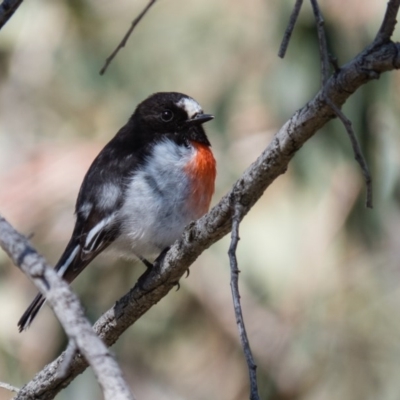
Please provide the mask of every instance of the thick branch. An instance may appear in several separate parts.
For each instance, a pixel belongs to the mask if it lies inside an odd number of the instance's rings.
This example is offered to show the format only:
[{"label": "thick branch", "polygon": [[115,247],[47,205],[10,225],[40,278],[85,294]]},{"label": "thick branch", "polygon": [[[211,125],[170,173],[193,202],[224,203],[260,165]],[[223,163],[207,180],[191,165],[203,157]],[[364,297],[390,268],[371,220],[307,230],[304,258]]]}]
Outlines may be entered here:
[{"label": "thick branch", "polygon": [[[92,367],[103,390],[105,399],[133,400],[133,396],[123,378],[118,365],[101,339],[96,335],[84,314],[78,298],[71,290],[68,284],[60,278],[53,268],[47,265],[45,261],[31,246],[27,239],[14,230],[6,220],[0,216],[0,245],[12,259],[33,282],[46,297],[61,323],[69,338],[74,341],[82,354]],[[18,392],[16,399],[26,400],[27,392],[23,389]]]},{"label": "thick branch", "polygon": [[[312,100],[299,110],[285,123],[259,158],[247,169],[228,194],[206,215],[186,229],[181,240],[175,243],[165,257],[159,269],[152,271],[144,281],[141,287],[135,286],[98,320],[94,328],[107,345],[112,345],[124,331],[171,290],[176,282],[204,250],[230,232],[232,225],[232,210],[230,200],[232,196],[241,204],[243,212],[240,216],[243,218],[273,181],[286,170],[290,161],[303,144],[331,119],[336,115],[325,99],[325,94],[338,107],[342,106],[347,99],[361,86],[383,73],[400,67],[399,45],[390,42],[377,46],[370,46],[328,80],[324,88]],[[81,358],[75,357],[70,366],[68,376],[60,380],[53,372],[63,359],[63,355],[46,367],[20,391],[27,393],[26,399],[52,399],[64,387],[86,368],[86,362]]]}]

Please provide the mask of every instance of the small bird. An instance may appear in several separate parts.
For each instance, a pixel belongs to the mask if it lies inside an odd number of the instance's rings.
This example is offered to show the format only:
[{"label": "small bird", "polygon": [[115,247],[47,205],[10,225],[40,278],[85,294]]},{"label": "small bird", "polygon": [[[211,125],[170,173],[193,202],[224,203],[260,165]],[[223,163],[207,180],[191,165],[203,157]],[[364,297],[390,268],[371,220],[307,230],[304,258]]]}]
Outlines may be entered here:
[{"label": "small bird", "polygon": [[[177,240],[190,222],[199,218],[208,211],[215,186],[216,162],[202,124],[213,119],[212,115],[204,114],[202,108],[192,97],[176,92],[160,92],[152,95],[138,105],[133,115],[96,157],[85,176],[79,192],[75,208],[76,222],[70,241],[55,267],[61,277],[71,283],[97,255],[106,249],[126,258],[140,258],[148,268],[152,265],[147,259],[154,259]],[[18,322],[20,333],[29,326],[45,302],[44,296],[39,293]]]}]

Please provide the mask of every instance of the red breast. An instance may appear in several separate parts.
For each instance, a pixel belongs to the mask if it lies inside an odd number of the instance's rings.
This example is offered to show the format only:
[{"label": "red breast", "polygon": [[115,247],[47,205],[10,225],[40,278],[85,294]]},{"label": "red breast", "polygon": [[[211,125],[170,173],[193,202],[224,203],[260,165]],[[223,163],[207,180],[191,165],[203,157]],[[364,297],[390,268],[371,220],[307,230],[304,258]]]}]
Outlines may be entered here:
[{"label": "red breast", "polygon": [[196,153],[186,167],[186,171],[192,182],[190,187],[192,187],[190,200],[189,200],[191,208],[198,219],[208,211],[215,188],[216,168],[216,162],[210,147],[204,144],[194,141],[190,141],[196,150]]}]

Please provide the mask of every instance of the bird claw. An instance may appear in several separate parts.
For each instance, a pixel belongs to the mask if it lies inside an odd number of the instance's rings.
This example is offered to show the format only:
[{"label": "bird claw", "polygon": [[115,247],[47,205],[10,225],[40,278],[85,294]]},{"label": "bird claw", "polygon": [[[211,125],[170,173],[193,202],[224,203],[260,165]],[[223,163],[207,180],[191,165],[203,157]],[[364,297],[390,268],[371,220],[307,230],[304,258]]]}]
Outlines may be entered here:
[{"label": "bird claw", "polygon": [[[176,292],[177,291],[180,289],[180,285],[179,281],[176,282],[172,285],[176,286],[177,286]],[[185,278],[188,278],[190,274],[190,270],[189,267],[186,271],[186,275]]]},{"label": "bird claw", "polygon": [[144,283],[150,274],[158,270],[166,254],[170,247],[166,247],[160,254],[153,263],[149,262],[148,260],[141,256],[138,256],[138,257],[142,263],[146,266],[146,270],[139,278],[137,282],[137,283],[139,287],[142,291],[146,291],[146,289],[144,285]]}]

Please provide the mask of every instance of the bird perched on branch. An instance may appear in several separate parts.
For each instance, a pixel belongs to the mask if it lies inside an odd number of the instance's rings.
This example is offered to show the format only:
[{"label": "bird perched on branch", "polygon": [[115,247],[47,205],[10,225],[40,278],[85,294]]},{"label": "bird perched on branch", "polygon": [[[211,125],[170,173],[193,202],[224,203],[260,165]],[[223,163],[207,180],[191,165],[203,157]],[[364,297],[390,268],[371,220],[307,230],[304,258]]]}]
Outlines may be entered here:
[{"label": "bird perched on branch", "polygon": [[[106,249],[112,249],[120,256],[140,259],[150,268],[151,264],[147,259],[153,259],[176,241],[188,223],[199,218],[208,211],[213,193],[216,173],[216,163],[202,124],[213,119],[212,115],[204,114],[199,104],[189,96],[174,92],[161,92],[152,95],[138,105],[128,122],[101,151],[92,164],[83,181],[76,203],[76,223],[70,240],[55,268],[61,277],[68,282],[72,282],[96,256]],[[29,326],[45,302],[43,295],[39,293],[19,321],[18,325],[20,332]]]}]

